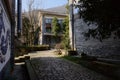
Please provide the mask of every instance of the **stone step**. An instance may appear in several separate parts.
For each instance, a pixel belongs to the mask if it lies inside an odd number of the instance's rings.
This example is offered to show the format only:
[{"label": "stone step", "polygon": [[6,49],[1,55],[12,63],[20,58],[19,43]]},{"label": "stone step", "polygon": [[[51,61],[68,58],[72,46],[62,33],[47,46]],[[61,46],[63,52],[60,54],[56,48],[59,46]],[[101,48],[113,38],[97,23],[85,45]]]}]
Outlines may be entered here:
[{"label": "stone step", "polygon": [[28,55],[22,55],[24,56],[15,57],[15,63],[26,62],[24,61],[30,59],[30,56]]}]

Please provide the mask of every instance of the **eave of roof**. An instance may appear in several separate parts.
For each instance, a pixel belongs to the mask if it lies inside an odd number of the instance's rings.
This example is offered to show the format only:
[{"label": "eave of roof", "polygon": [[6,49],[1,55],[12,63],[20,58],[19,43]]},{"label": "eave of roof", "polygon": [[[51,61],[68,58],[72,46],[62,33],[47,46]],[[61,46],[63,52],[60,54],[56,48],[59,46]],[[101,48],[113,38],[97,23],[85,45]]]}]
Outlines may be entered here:
[{"label": "eave of roof", "polygon": [[69,14],[62,13],[54,12],[43,10],[39,10],[42,14],[46,14],[57,15],[67,16]]},{"label": "eave of roof", "polygon": [[60,5],[62,6],[58,6],[50,8],[44,9],[47,11],[55,12],[67,14],[65,13],[67,12],[66,5]]}]

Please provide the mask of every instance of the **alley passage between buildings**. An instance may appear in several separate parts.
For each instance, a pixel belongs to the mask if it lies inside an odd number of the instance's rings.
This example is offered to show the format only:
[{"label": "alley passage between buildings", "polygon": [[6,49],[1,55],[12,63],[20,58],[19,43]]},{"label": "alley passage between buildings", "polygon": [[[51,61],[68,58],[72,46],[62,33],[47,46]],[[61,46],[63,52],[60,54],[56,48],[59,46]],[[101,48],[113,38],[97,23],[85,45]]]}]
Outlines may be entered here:
[{"label": "alley passage between buildings", "polygon": [[39,80],[113,80],[109,78],[104,76],[101,74],[95,72],[86,68],[82,67],[82,66],[69,61],[64,59],[58,58],[58,56],[52,53],[54,52],[51,50],[49,51],[41,51],[33,53],[30,53],[31,59],[31,63]]}]

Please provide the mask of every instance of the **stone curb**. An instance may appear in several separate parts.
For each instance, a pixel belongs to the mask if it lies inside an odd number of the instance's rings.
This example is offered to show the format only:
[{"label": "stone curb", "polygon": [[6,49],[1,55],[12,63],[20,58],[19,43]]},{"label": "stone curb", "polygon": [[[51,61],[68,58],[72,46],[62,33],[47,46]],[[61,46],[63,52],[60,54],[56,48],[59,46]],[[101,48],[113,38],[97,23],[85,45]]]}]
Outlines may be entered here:
[{"label": "stone curb", "polygon": [[25,63],[29,76],[30,80],[39,80],[38,77],[35,72],[31,64],[30,60],[26,60]]}]

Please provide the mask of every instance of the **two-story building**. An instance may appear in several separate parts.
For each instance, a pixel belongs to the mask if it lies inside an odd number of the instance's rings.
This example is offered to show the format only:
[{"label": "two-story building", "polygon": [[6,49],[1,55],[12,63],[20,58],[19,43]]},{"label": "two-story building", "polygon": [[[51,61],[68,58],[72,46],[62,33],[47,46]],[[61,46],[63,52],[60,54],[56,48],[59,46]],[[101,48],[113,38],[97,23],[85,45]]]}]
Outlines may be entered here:
[{"label": "two-story building", "polygon": [[[40,17],[39,21],[39,25],[41,29],[41,32],[39,36],[39,44],[44,45],[50,45],[52,47],[56,44],[54,34],[52,32],[52,27],[53,29],[52,22],[52,21],[55,16],[58,20],[58,22],[61,26],[62,28],[62,21],[66,18],[67,14],[66,11],[67,11],[65,7],[65,5],[57,7],[56,7],[43,10],[39,10],[39,17]],[[61,39],[62,33],[58,35],[60,37],[56,38],[59,40],[60,43]]]}]

